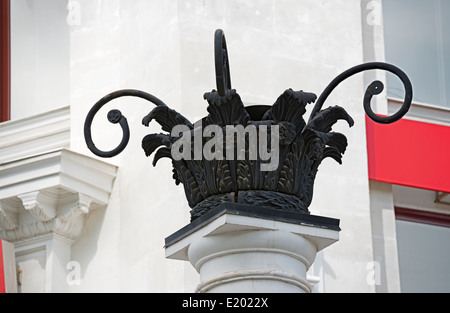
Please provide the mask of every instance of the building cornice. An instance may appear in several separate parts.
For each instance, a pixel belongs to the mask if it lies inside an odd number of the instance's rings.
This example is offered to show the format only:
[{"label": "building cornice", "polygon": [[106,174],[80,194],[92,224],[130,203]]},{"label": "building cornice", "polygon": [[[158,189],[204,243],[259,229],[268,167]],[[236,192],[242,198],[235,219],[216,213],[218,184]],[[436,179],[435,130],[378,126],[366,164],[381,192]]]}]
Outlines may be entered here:
[{"label": "building cornice", "polygon": [[57,150],[28,157],[5,163],[0,165],[0,238],[13,242],[25,240],[50,233],[54,233],[73,241],[77,239],[83,229],[84,217],[94,208],[98,206],[104,206],[108,204],[117,170],[115,166],[66,149]]},{"label": "building cornice", "polygon": [[[450,108],[423,103],[415,102],[411,104],[411,109],[405,118],[408,119],[422,122],[440,125],[446,126],[450,126]],[[401,100],[390,98],[388,100],[389,114],[398,110],[401,105]]]},{"label": "building cornice", "polygon": [[67,106],[62,108],[27,118],[0,123],[0,135],[2,139],[0,143],[0,164],[6,163],[32,155],[38,154],[52,150],[63,148],[69,148],[70,144],[70,107]]}]

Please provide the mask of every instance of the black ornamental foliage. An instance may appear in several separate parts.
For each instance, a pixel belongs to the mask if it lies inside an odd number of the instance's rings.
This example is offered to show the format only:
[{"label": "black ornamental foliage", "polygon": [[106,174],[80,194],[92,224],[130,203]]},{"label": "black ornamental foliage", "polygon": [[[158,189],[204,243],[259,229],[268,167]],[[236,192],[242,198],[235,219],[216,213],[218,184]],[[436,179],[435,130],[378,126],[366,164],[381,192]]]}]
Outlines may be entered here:
[{"label": "black ornamental foliage", "polygon": [[[227,125],[241,125],[245,127],[249,125],[278,125],[280,130],[279,135],[279,165],[275,171],[262,172],[259,167],[260,160],[238,160],[234,159],[224,160],[173,160],[171,153],[172,146],[182,136],[171,136],[172,129],[181,123],[193,130],[194,125],[177,112],[165,107],[157,107],[144,118],[144,124],[148,125],[153,120],[159,123],[166,134],[152,134],[145,137],[142,146],[147,156],[154,154],[154,166],[163,156],[172,159],[176,184],[182,183],[194,218],[198,217],[217,205],[225,201],[263,205],[277,206],[282,209],[300,213],[307,213],[312,200],[314,181],[319,166],[325,158],[330,157],[340,163],[347,147],[347,139],[343,134],[331,132],[332,126],[339,120],[346,120],[351,127],[354,122],[342,107],[334,107],[321,111],[307,125],[303,117],[307,105],[316,102],[316,94],[290,90],[284,92],[272,107],[267,107],[262,119],[255,121],[247,111],[238,93],[234,90],[227,90],[225,96],[220,96],[216,90],[204,95],[209,104],[208,109],[209,115],[204,119],[203,128],[212,124],[220,126],[225,133]],[[246,149],[250,146],[246,141]]]},{"label": "black ornamental foliage", "polygon": [[[217,89],[203,95],[208,104],[208,115],[200,121],[194,124],[154,96],[140,91],[130,90],[122,90],[104,97],[93,107],[86,120],[85,129],[86,142],[93,153],[103,157],[111,157],[117,155],[126,147],[129,137],[128,123],[118,110],[111,111],[108,117],[112,123],[119,123],[124,131],[122,142],[115,150],[108,152],[99,151],[92,142],[90,130],[93,118],[103,105],[116,98],[124,96],[131,96],[143,98],[157,105],[141,122],[148,127],[153,120],[159,123],[164,133],[146,135],[141,144],[147,157],[153,155],[153,166],[162,158],[171,159],[173,167],[173,177],[177,185],[182,183],[190,208],[193,221],[223,202],[234,202],[263,207],[267,206],[281,210],[303,214],[309,214],[308,208],[312,202],[315,178],[319,167],[324,159],[331,158],[341,164],[343,156],[348,146],[347,139],[343,134],[332,131],[333,126],[340,120],[346,121],[351,128],[355,122],[342,107],[336,106],[322,109],[323,104],[332,91],[344,80],[351,76],[366,70],[379,69],[390,71],[398,76],[404,84],[406,92],[405,102],[401,110],[391,117],[380,117],[371,110],[370,103],[373,96],[381,93],[383,86],[381,82],[375,82],[368,87],[364,99],[364,108],[369,117],[380,123],[392,123],[403,117],[409,109],[412,99],[412,87],[407,75],[394,66],[384,63],[368,63],[351,68],[333,80],[319,98],[314,94],[290,89],[285,91],[272,106],[245,107],[238,93],[231,86],[228,55],[224,35],[219,29],[216,33],[216,67]],[[250,159],[251,149],[255,144],[259,146],[262,136],[256,137],[258,142],[251,142],[256,138],[249,135],[244,137],[245,144],[239,148],[238,143],[225,140],[229,126],[239,126],[245,129],[250,126],[257,130],[268,130],[267,146],[273,150],[276,145],[277,163],[273,170],[262,171],[261,166],[265,161],[260,156]],[[216,125],[224,135],[215,139],[219,141],[218,147],[224,151],[231,147],[235,154],[230,157],[213,159],[199,158],[194,155],[196,140],[196,132],[203,132],[209,125]],[[181,145],[184,158],[174,158],[174,146],[179,150],[180,142],[187,138],[190,146]],[[304,119],[308,105],[315,104],[308,121]],[[201,136],[201,147],[208,143],[208,138]],[[184,130],[178,133],[173,130],[182,125]],[[246,158],[238,158],[236,153],[243,153]],[[272,136],[274,131],[273,125],[277,130],[276,137]],[[272,141],[277,138],[277,145]]]}]

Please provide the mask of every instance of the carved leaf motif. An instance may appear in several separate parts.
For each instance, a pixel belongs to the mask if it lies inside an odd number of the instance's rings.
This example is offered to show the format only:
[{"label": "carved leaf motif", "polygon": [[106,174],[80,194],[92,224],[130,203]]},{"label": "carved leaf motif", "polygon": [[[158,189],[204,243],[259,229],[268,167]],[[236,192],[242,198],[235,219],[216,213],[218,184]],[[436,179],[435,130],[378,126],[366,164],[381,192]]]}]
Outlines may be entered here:
[{"label": "carved leaf motif", "polygon": [[325,133],[317,131],[313,131],[317,137],[321,140],[323,144],[327,146],[324,151],[324,154],[322,160],[326,158],[330,157],[337,161],[340,164],[342,164],[342,157],[346,150],[348,145],[347,138],[342,134],[333,132],[329,133]]},{"label": "carved leaf motif", "polygon": [[278,123],[279,122],[289,122],[295,125],[298,133],[305,127],[306,123],[303,118],[303,116],[306,112],[306,105],[314,102],[318,97],[314,94],[310,93],[306,93],[302,91],[295,92],[291,88],[283,93],[277,100],[271,109],[264,115],[263,120],[273,120]]},{"label": "carved leaf motif", "polygon": [[290,194],[292,191],[292,186],[294,174],[294,164],[298,162],[296,162],[297,157],[294,153],[290,152],[287,156],[282,168],[280,172],[277,189],[277,191]]},{"label": "carved leaf motif", "polygon": [[159,106],[155,108],[144,118],[142,122],[145,126],[149,126],[149,125],[152,120],[156,120],[161,126],[163,130],[170,133],[175,126],[180,125],[185,125],[192,129],[194,128],[191,122],[182,115],[176,111],[171,109],[166,106]]},{"label": "carved leaf motif", "polygon": [[211,161],[203,160],[202,162],[204,170],[205,178],[204,182],[205,182],[207,189],[208,196],[211,194],[217,194],[218,192],[215,182],[215,178],[217,171],[217,161],[215,160]]},{"label": "carved leaf motif", "polygon": [[332,130],[332,126],[339,120],[346,120],[351,128],[354,124],[354,121],[346,111],[343,107],[335,106],[334,107],[330,107],[320,112],[312,119],[308,125],[308,128],[314,130],[326,133],[330,132]]},{"label": "carved leaf motif", "polygon": [[228,194],[221,194],[213,195],[197,204],[191,211],[191,221],[193,221],[198,218],[207,213],[217,206],[225,202],[232,202],[235,200],[234,199],[230,193],[226,193]]},{"label": "carved leaf motif", "polygon": [[308,129],[314,132],[317,137],[327,146],[324,150],[322,160],[326,158],[330,157],[337,161],[340,164],[342,164],[342,156],[345,152],[348,144],[347,139],[343,134],[331,132],[333,126],[338,120],[346,120],[351,128],[354,124],[354,121],[342,107],[335,106],[326,109],[320,112],[312,119],[308,125]]},{"label": "carved leaf motif", "polygon": [[240,191],[238,197],[240,203],[251,205],[256,205],[260,207],[268,207],[276,209],[283,211],[299,213],[304,214],[309,214],[307,207],[295,195],[289,195],[282,193],[272,191],[251,190],[247,191]]},{"label": "carved leaf motif", "polygon": [[202,161],[189,161],[188,165],[196,181],[201,195],[203,199],[205,199],[210,195],[207,186],[206,182],[205,171]]},{"label": "carved leaf motif", "polygon": [[205,120],[206,125],[217,125],[221,126],[232,125],[241,125],[246,126],[251,118],[245,109],[245,108],[240,97],[236,92],[236,90],[227,90],[225,97],[220,97],[218,92],[206,93],[204,97],[209,103],[208,112],[210,113]]},{"label": "carved leaf motif", "polygon": [[337,148],[333,147],[326,147],[323,154],[323,159],[327,158],[331,158],[333,159],[340,164],[342,164],[342,154]]},{"label": "carved leaf motif", "polygon": [[152,166],[156,166],[158,161],[163,158],[167,158],[172,159],[171,149],[169,148],[160,148],[156,153],[152,164],[154,165]]},{"label": "carved leaf motif", "polygon": [[227,161],[219,161],[218,163],[218,167],[216,179],[216,183],[219,193],[227,193],[232,191],[232,179],[230,170],[229,165]]},{"label": "carved leaf motif", "polygon": [[145,152],[147,157],[151,155],[155,150],[161,146],[163,146],[170,147],[171,143],[171,137],[168,136],[164,134],[152,134],[145,136],[142,142],[142,148],[143,148]]},{"label": "carved leaf motif", "polygon": [[252,173],[251,173],[249,164],[245,161],[238,161],[237,164],[237,181],[238,189],[241,190],[246,190],[250,189],[253,181]]},{"label": "carved leaf motif", "polygon": [[341,153],[345,153],[347,146],[347,141],[346,137],[342,134],[333,132],[329,133],[325,133],[316,131],[312,130],[318,138],[326,145],[334,147]]},{"label": "carved leaf motif", "polygon": [[189,205],[192,207],[198,203],[203,200],[197,182],[189,168],[185,165],[183,161],[172,162],[175,168],[177,173],[177,178],[184,183],[183,184]]},{"label": "carved leaf motif", "polygon": [[264,178],[264,183],[262,189],[267,191],[272,190],[277,190],[278,181],[279,177],[279,172],[277,171],[273,171],[265,173]]}]

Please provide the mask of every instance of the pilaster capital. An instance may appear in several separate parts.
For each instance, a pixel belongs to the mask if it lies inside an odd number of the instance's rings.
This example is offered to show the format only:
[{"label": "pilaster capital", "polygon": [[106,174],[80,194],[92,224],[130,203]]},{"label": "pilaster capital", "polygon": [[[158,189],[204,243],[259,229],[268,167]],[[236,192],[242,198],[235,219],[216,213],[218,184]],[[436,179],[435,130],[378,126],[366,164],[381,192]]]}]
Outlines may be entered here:
[{"label": "pilaster capital", "polygon": [[53,233],[65,238],[72,243],[77,240],[83,229],[85,216],[98,207],[107,205],[117,170],[117,167],[65,149],[61,149],[0,165],[0,238],[14,243],[31,240],[37,237]]}]

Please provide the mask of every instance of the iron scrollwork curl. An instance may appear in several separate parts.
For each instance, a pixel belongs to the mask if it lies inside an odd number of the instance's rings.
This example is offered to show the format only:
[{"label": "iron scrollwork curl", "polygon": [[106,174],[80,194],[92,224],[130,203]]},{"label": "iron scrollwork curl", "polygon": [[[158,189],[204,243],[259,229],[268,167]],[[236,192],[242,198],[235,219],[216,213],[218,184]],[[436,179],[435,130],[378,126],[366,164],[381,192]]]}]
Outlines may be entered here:
[{"label": "iron scrollwork curl", "polygon": [[413,89],[411,81],[406,74],[402,70],[395,66],[387,63],[379,62],[371,62],[356,66],[344,72],[333,80],[327,87],[318,99],[310,117],[310,121],[319,113],[322,108],[324,103],[337,86],[345,80],[356,74],[370,70],[386,70],[396,75],[403,82],[405,89],[405,97],[403,105],[398,112],[391,116],[383,117],[374,113],[371,107],[371,103],[372,97],[381,93],[384,89],[384,84],[380,81],[375,81],[369,85],[365,93],[364,100],[364,109],[367,115],[374,121],[381,124],[390,124],[398,121],[406,115],[410,108],[413,97]]},{"label": "iron scrollwork curl", "polygon": [[120,125],[123,132],[122,139],[119,145],[114,149],[110,151],[103,151],[97,148],[92,139],[91,127],[95,116],[103,106],[116,99],[123,97],[135,97],[144,99],[158,106],[168,107],[163,101],[152,95],[142,91],[130,89],[124,89],[126,90],[121,90],[108,94],[96,103],[89,112],[85,121],[84,130],[84,134],[86,143],[91,152],[100,157],[105,158],[111,158],[120,154],[127,147],[130,137],[130,132],[128,123],[126,118],[122,115],[121,111],[115,109],[110,111],[107,116],[109,122]]},{"label": "iron scrollwork curl", "polygon": [[[323,92],[317,101],[315,106],[310,116],[309,122],[320,112],[326,100],[338,85],[347,79],[359,73],[371,70],[383,70],[391,72],[401,80],[405,89],[405,97],[403,105],[398,112],[391,116],[386,117],[377,115],[371,108],[371,101],[373,96],[381,94],[384,89],[384,84],[378,80],[369,85],[365,93],[364,100],[364,109],[367,115],[374,121],[381,124],[390,124],[398,121],[406,115],[410,108],[413,97],[413,89],[412,84],[406,73],[394,65],[382,62],[369,62],[351,68],[335,78],[327,87]],[[231,89],[231,82],[230,69],[226,39],[223,30],[218,29],[215,34],[215,61],[217,85],[218,94],[222,97],[225,96],[226,91]]]},{"label": "iron scrollwork curl", "polygon": [[215,65],[216,73],[217,91],[220,97],[225,96],[227,90],[231,90],[231,80],[230,69],[226,39],[223,30],[218,29],[215,34]]}]

